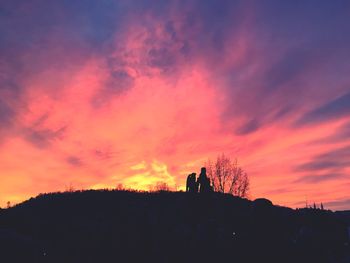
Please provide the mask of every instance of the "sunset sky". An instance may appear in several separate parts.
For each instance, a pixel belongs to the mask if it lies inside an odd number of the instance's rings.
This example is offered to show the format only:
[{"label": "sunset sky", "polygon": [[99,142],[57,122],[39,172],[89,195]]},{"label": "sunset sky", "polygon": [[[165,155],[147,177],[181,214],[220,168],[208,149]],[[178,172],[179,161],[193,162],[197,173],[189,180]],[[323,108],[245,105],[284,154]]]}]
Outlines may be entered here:
[{"label": "sunset sky", "polygon": [[183,190],[187,173],[198,172],[205,161],[222,153],[235,158],[251,177],[251,198],[266,197],[276,204],[297,207],[323,202],[324,207],[337,210],[350,209],[350,1],[305,1],[161,0],[157,1],[139,0],[29,0],[1,0],[0,7],[0,206],[5,207],[7,200],[14,204],[43,192],[63,191],[72,186],[76,189],[114,188],[121,183],[128,187],[146,190],[161,181]]}]

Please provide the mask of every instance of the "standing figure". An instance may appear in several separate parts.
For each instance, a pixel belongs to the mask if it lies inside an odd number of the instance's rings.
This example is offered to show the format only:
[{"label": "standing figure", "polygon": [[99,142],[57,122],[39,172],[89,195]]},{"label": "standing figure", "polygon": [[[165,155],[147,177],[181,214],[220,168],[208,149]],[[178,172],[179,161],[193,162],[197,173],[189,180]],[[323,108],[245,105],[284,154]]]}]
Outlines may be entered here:
[{"label": "standing figure", "polygon": [[197,185],[196,180],[196,173],[192,173],[188,175],[186,183],[186,192],[197,192],[199,191],[195,189],[197,188],[196,185]]},{"label": "standing figure", "polygon": [[212,189],[210,184],[210,180],[207,176],[206,173],[206,169],[207,168],[203,167],[201,168],[201,172],[198,178],[198,182],[200,187],[199,192],[202,193],[207,193],[212,191]]},{"label": "standing figure", "polygon": [[199,179],[198,179],[194,181],[194,192],[197,193],[199,192]]},{"label": "standing figure", "polygon": [[186,192],[190,192],[191,186],[192,174],[189,174],[187,178],[186,185]]}]

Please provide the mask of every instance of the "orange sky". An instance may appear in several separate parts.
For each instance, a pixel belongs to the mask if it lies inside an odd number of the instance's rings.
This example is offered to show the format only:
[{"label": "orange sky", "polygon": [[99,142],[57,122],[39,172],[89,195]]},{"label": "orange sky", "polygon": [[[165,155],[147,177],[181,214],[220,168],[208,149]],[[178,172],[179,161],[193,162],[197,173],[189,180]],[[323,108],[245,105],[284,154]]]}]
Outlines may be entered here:
[{"label": "orange sky", "polygon": [[[346,76],[350,69],[349,51],[343,48],[349,39],[336,40],[346,32],[335,23],[326,28],[334,41],[326,42],[314,27],[322,27],[321,18],[331,12],[325,7],[315,10],[304,8],[306,18],[312,12],[311,21],[301,19],[302,32],[298,33],[299,24],[292,19],[283,17],[283,6],[266,10],[258,4],[241,4],[232,7],[229,2],[216,10],[194,1],[185,4],[175,1],[167,1],[167,5],[140,5],[124,3],[117,7],[94,6],[58,4],[53,6],[50,15],[36,9],[37,1],[32,5],[8,3],[5,7],[11,14],[5,18],[7,27],[18,29],[15,35],[6,28],[2,29],[9,40],[0,47],[0,52],[7,55],[0,59],[0,120],[3,125],[0,129],[0,205],[5,206],[6,202],[17,203],[43,192],[62,191],[72,186],[76,189],[114,188],[121,183],[128,187],[147,190],[161,180],[174,188],[183,189],[188,172],[198,172],[205,161],[222,153],[237,159],[251,178],[251,198],[265,197],[280,205],[303,207],[306,201],[326,204],[325,208],[350,209],[349,187],[350,183],[350,107],[349,82]],[[285,31],[270,22],[270,12],[276,12]],[[30,35],[23,28],[31,19]],[[66,21],[74,13],[72,22]]]}]

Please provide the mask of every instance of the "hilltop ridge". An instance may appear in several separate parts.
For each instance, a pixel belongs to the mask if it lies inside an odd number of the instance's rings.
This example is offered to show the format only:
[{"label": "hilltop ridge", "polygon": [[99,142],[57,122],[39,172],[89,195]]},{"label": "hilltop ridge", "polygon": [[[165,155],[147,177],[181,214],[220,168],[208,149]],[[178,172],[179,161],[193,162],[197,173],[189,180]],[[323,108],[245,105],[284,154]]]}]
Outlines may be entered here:
[{"label": "hilltop ridge", "polygon": [[0,212],[0,244],[4,251],[1,256],[9,262],[152,262],[219,262],[230,258],[234,262],[348,262],[349,258],[349,251],[346,222],[334,212],[309,209],[294,210],[290,208],[275,206],[265,198],[253,201],[219,193],[206,194],[195,194],[180,192],[161,192],[155,193],[124,191],[89,190],[87,191],[43,194]]}]

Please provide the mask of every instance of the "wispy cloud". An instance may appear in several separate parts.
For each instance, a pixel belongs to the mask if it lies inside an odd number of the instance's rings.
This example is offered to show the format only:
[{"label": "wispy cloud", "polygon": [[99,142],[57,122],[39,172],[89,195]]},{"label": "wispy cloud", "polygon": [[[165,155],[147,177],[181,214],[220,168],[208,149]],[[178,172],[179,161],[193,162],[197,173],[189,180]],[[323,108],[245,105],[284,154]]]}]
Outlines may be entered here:
[{"label": "wispy cloud", "polygon": [[326,173],[328,174],[323,174],[319,175],[315,174],[302,176],[296,180],[295,179],[295,183],[318,183],[327,181],[336,179],[334,180],[340,179],[345,177],[345,175],[344,174],[334,173]]},{"label": "wispy cloud", "polygon": [[339,119],[343,117],[346,117],[350,115],[350,92],[343,95],[305,114],[294,124],[297,126],[315,124],[330,121],[335,119]]},{"label": "wispy cloud", "polygon": [[349,210],[350,203],[350,199],[339,199],[341,200],[337,200],[324,203],[324,205],[327,209],[338,210],[338,211],[345,210]]},{"label": "wispy cloud", "polygon": [[334,168],[335,169],[340,169],[345,168],[350,166],[350,161],[348,157],[350,153],[350,149],[349,145],[344,147],[335,149],[332,150],[316,156],[310,161],[296,166],[295,169],[297,171],[314,171]]}]

